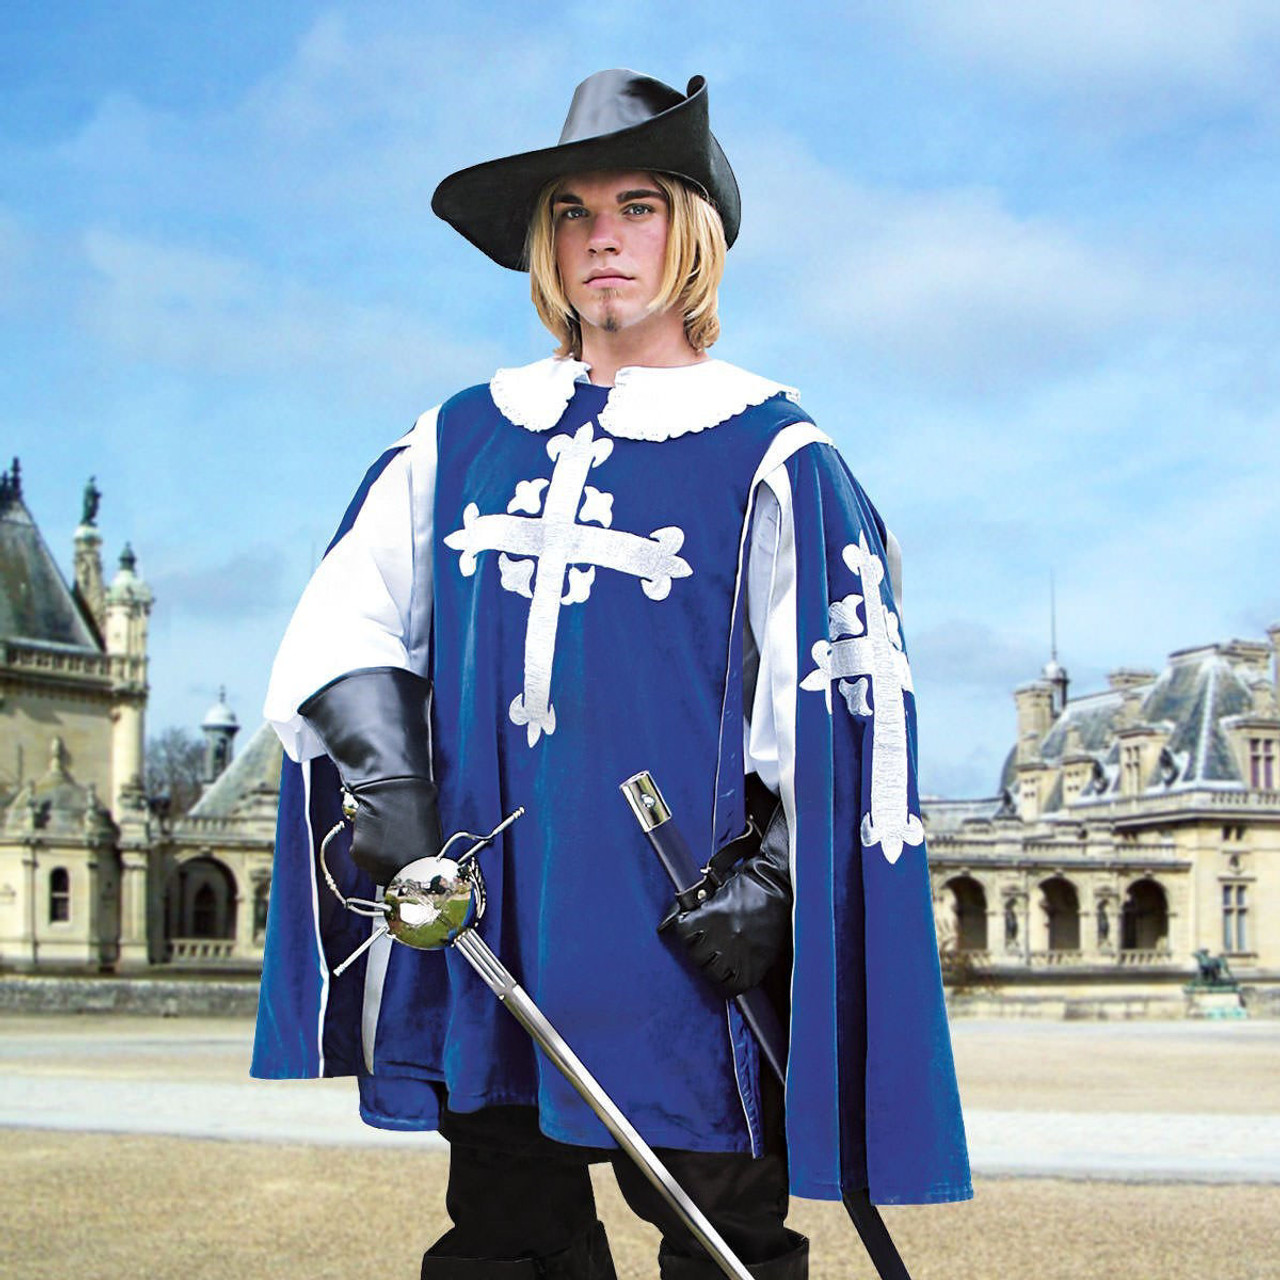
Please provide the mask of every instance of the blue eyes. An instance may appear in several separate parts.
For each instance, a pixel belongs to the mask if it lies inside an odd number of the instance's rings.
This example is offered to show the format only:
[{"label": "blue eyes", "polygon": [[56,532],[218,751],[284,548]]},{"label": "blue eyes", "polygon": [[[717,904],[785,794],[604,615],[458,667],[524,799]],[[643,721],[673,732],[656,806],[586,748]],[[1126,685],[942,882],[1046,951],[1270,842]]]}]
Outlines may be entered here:
[{"label": "blue eyes", "polygon": [[[557,216],[562,220],[578,220],[588,215],[588,210],[582,205],[570,205],[562,208]],[[629,216],[637,216],[655,213],[655,208],[652,204],[638,203],[631,203],[621,207],[620,212]]]}]

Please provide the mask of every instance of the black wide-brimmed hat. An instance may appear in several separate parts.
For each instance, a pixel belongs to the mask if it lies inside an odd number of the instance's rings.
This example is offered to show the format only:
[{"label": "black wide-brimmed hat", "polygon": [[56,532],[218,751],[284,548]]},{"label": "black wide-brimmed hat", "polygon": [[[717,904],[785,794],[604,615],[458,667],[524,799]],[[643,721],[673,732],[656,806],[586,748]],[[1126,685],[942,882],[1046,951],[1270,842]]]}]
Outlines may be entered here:
[{"label": "black wide-brimmed hat", "polygon": [[727,244],[733,244],[740,225],[740,196],[735,177],[720,145],[710,131],[705,78],[693,76],[685,94],[657,80],[623,68],[597,72],[577,86],[558,145],[491,161],[453,173],[439,184],[432,199],[433,211],[499,264],[517,270],[528,269],[524,259],[525,242],[538,194],[549,181],[570,173],[601,170],[658,171],[688,179],[708,196],[721,216]]}]

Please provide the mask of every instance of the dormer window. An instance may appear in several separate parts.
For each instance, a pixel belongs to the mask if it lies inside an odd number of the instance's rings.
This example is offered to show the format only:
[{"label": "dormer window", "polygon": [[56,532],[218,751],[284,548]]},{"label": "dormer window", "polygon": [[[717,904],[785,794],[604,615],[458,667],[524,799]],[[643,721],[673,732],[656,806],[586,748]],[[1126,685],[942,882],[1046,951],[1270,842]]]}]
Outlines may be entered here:
[{"label": "dormer window", "polygon": [[1139,794],[1143,789],[1142,749],[1140,744],[1130,744],[1122,747],[1121,759],[1122,793],[1132,795]]},{"label": "dormer window", "polygon": [[1264,790],[1275,790],[1277,777],[1277,752],[1276,739],[1269,737],[1252,737],[1248,739],[1249,757],[1249,772],[1250,788]]}]

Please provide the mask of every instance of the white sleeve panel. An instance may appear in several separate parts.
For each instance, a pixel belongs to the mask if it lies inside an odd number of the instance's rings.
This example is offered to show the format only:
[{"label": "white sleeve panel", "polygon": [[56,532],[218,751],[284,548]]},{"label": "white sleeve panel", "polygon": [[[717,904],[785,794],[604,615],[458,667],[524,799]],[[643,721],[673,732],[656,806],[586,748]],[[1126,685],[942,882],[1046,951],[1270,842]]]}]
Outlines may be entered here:
[{"label": "white sleeve panel", "polygon": [[886,558],[894,602],[901,620],[903,583],[902,578],[902,554],[900,544],[892,532],[886,526],[885,547]]},{"label": "white sleeve panel", "polygon": [[[772,792],[778,795],[784,766],[780,732],[794,704],[794,690],[784,687],[794,674],[796,637],[782,616],[794,610],[795,570],[793,556],[782,551],[793,546],[790,480],[784,464],[767,474],[759,484],[747,566],[747,627],[744,639],[745,771],[755,771]],[[901,617],[902,568],[900,543],[886,528],[885,548],[892,591]]]},{"label": "white sleeve panel", "polygon": [[764,478],[758,488],[747,568],[747,632],[744,644],[748,676],[754,669],[754,688],[749,678],[745,690],[747,718],[745,756],[746,772],[754,771],[776,795],[779,787],[779,754],[774,689],[777,663],[769,644],[769,620],[777,592],[786,586],[778,582],[777,553],[781,512],[776,489],[781,471],[786,482],[785,464]]},{"label": "white sleeve panel", "polygon": [[302,595],[274,661],[264,709],[292,759],[303,760],[323,753],[319,742],[297,713],[298,706],[317,690],[348,671],[388,665],[425,674],[431,622],[433,508],[436,465],[436,410],[420,416],[413,430],[398,443],[405,445],[373,483],[351,528],[321,562]]}]

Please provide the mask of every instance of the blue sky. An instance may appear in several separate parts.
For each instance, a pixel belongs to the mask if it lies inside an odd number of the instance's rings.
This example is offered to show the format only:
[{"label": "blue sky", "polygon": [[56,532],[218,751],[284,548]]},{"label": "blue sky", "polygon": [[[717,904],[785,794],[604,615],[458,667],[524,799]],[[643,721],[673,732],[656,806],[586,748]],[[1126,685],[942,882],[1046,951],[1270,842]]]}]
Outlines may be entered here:
[{"label": "blue sky", "polygon": [[433,186],[456,167],[554,141],[575,82],[601,66],[632,66],[679,85],[696,72],[709,77],[713,122],[745,193],[743,232],[730,257],[718,355],[801,387],[805,406],[834,437],[905,547],[905,621],[921,710],[923,788],[941,794],[990,794],[1013,735],[1012,687],[1036,675],[1049,653],[1049,572],[1056,576],[1059,651],[1078,693],[1100,688],[1113,666],[1160,666],[1168,650],[1262,632],[1280,616],[1275,550],[1280,544],[1280,8],[1270,0],[1129,0],[800,3],[389,4],[4,2],[0,23],[0,453],[22,457],[28,502],[66,567],[87,475],[105,492],[99,523],[113,558],[127,538],[154,590],[151,730],[197,723],[223,683],[244,724],[255,725],[275,641],[362,468],[431,404],[507,365],[548,353],[521,275],[496,268],[429,213]]}]

